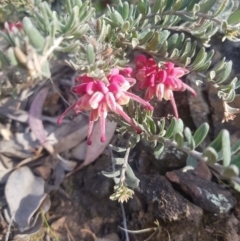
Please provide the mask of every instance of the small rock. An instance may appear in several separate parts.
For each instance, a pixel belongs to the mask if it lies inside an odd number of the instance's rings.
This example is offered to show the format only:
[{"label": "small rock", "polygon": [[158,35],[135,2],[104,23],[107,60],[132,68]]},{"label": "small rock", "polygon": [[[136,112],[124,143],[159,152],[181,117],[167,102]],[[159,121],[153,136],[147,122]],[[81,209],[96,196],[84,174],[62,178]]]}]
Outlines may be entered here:
[{"label": "small rock", "polygon": [[192,204],[178,193],[174,190],[171,184],[164,176],[156,175],[149,176],[141,175],[140,178],[140,190],[142,194],[146,197],[148,205],[148,212],[152,212],[155,218],[159,218],[163,220],[174,221],[183,219],[188,217],[192,220],[194,219],[195,223],[199,222],[202,216],[202,210],[198,207]]},{"label": "small rock", "polygon": [[198,161],[197,167],[192,171],[199,177],[209,180],[211,180],[212,176],[212,174],[207,165],[204,161],[200,160],[201,161]]},{"label": "small rock", "polygon": [[231,193],[231,192],[225,189],[219,185],[196,175],[193,171],[184,172],[184,173],[180,170],[170,172],[166,173],[166,177],[172,182],[178,184],[184,192],[190,196],[195,204],[207,211],[215,213],[226,213],[232,208],[236,205],[236,200]]}]

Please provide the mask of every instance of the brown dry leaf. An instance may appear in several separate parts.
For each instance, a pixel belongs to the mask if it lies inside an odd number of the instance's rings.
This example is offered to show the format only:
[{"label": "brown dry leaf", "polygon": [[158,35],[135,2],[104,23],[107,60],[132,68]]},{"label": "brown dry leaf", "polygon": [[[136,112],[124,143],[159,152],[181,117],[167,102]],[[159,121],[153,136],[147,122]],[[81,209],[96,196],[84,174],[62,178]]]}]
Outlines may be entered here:
[{"label": "brown dry leaf", "polygon": [[47,137],[47,136],[45,133],[44,127],[41,119],[42,111],[43,106],[49,90],[49,87],[45,87],[40,90],[35,97],[31,105],[29,112],[29,123],[30,127],[37,138],[40,142],[43,147],[51,154],[55,153],[54,152],[54,149],[52,145],[48,142]]}]

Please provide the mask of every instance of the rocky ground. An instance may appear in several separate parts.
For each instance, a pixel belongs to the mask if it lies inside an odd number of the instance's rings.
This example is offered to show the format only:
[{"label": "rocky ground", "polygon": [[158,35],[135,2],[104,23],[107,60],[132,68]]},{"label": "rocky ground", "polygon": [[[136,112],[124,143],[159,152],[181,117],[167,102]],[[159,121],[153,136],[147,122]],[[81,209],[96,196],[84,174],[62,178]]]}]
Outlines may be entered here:
[{"label": "rocky ground", "polygon": [[[204,163],[200,162],[195,170],[183,173],[180,169],[185,166],[186,156],[174,148],[166,148],[160,156],[155,157],[149,147],[143,142],[139,143],[130,153],[129,162],[140,181],[140,186],[135,191],[135,196],[123,205],[109,199],[113,191],[113,181],[103,176],[101,172],[112,169],[111,152],[107,148],[97,160],[79,171],[61,179],[57,173],[56,163],[46,152],[37,150],[39,144],[34,140],[23,137],[16,142],[11,142],[16,137],[16,133],[21,133],[25,136],[29,133],[26,119],[27,111],[23,112],[19,110],[28,110],[32,101],[31,97],[21,102],[21,106],[18,110],[11,108],[17,104],[8,99],[0,105],[1,125],[1,134],[3,138],[1,142],[1,162],[9,163],[9,159],[14,160],[14,167],[20,164],[29,166],[33,173],[43,178],[51,189],[48,195],[51,201],[50,210],[43,215],[42,220],[44,224],[38,233],[24,236],[17,235],[16,230],[7,223],[5,210],[7,203],[4,195],[5,185],[3,181],[0,187],[1,196],[0,205],[2,213],[0,225],[1,240],[23,240],[40,241],[44,240],[81,241],[118,241],[122,240],[139,241],[147,240],[176,241],[240,241],[240,195],[233,190],[221,177]],[[192,87],[198,90],[198,96],[194,98],[189,96],[187,92],[175,94],[180,116],[188,127],[193,131],[204,122],[208,122],[211,128],[210,134],[205,145],[223,128],[229,129],[233,142],[240,138],[240,115],[228,123],[221,123],[223,116],[222,102],[218,99],[216,89],[208,82],[197,88],[193,85],[195,78],[192,74],[187,80]],[[84,146],[76,148],[84,137],[78,130],[85,131],[85,123],[82,116],[81,122],[76,121],[75,126],[68,127],[69,134],[63,131],[58,135],[62,138],[55,147],[66,159],[70,159],[78,165],[81,163]],[[43,105],[43,120],[49,122],[43,126],[50,134],[55,127],[55,118],[59,113],[59,109],[63,104],[52,86]],[[216,50],[215,62],[224,55],[234,60],[234,74],[239,75],[238,64],[240,53],[239,46],[228,43],[223,44],[218,41],[214,43]],[[59,74],[57,69],[55,79],[61,79],[57,88],[69,102],[73,101],[68,90],[72,80],[72,72],[66,68],[64,73]],[[157,118],[172,113],[170,102],[164,102],[157,104],[154,115]],[[125,227],[129,230],[139,231],[147,228],[147,232],[135,233],[127,233],[119,227]],[[240,99],[237,96],[232,106],[239,107]],[[20,147],[24,147],[28,145],[24,153]],[[82,128],[76,130],[76,124]],[[117,141],[113,136],[112,143]],[[20,141],[27,140],[27,144]],[[25,163],[18,161],[25,159]]]}]

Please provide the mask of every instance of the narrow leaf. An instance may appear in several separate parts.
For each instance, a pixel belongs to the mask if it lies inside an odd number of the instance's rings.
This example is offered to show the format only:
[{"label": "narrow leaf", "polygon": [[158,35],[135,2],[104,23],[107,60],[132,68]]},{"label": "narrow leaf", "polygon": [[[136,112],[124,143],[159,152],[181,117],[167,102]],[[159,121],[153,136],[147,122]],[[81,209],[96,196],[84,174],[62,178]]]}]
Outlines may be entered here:
[{"label": "narrow leaf", "polygon": [[110,172],[102,171],[102,174],[107,177],[110,178],[118,177],[120,174],[120,170],[118,170],[116,171]]},{"label": "narrow leaf", "polygon": [[214,148],[210,147],[208,147],[203,151],[202,155],[205,157],[207,157],[207,161],[206,162],[211,165],[215,164],[217,162],[218,156],[218,155]]},{"label": "narrow leaf", "polygon": [[193,136],[193,138],[195,142],[195,147],[199,146],[206,137],[208,133],[209,129],[209,125],[207,123],[203,123],[196,131]]},{"label": "narrow leaf", "polygon": [[184,129],[184,134],[188,144],[188,146],[192,149],[196,148],[195,147],[195,142],[192,136],[190,129],[187,127]]},{"label": "narrow leaf", "polygon": [[225,167],[229,166],[231,159],[231,151],[230,136],[228,131],[227,130],[223,130],[222,133],[222,152],[223,162],[223,166]]},{"label": "narrow leaf", "polygon": [[166,132],[165,137],[167,138],[171,138],[171,137],[174,133],[174,131],[176,124],[177,121],[175,117],[174,116],[171,120],[171,122]]}]

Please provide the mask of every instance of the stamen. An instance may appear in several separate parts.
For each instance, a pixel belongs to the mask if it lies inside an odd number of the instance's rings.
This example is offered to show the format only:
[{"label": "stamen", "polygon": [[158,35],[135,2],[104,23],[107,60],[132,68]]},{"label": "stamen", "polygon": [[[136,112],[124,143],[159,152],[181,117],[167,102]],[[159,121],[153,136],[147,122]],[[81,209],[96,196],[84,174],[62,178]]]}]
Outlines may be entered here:
[{"label": "stamen", "polygon": [[94,121],[92,121],[90,120],[89,122],[87,136],[87,144],[90,145],[92,144],[91,140],[90,140],[93,128]]},{"label": "stamen", "polygon": [[73,104],[64,111],[62,115],[58,118],[57,123],[60,124],[61,124],[64,117],[75,107],[77,103],[75,103]]},{"label": "stamen", "polygon": [[101,131],[101,142],[105,142],[106,141],[105,130],[105,111],[102,105],[101,107],[100,121]]},{"label": "stamen", "polygon": [[172,91],[170,94],[170,101],[172,105],[174,113],[174,114],[177,120],[179,118],[178,113],[178,112],[175,100]]},{"label": "stamen", "polygon": [[116,113],[120,115],[134,128],[139,135],[142,131],[139,127],[137,127],[130,117],[124,112],[120,105],[117,104],[116,107]]},{"label": "stamen", "polygon": [[153,111],[154,107],[153,109],[153,106],[152,106],[147,102],[142,99],[136,95],[132,93],[128,92],[123,91],[125,92],[124,93],[132,99],[147,107],[149,110]]}]

